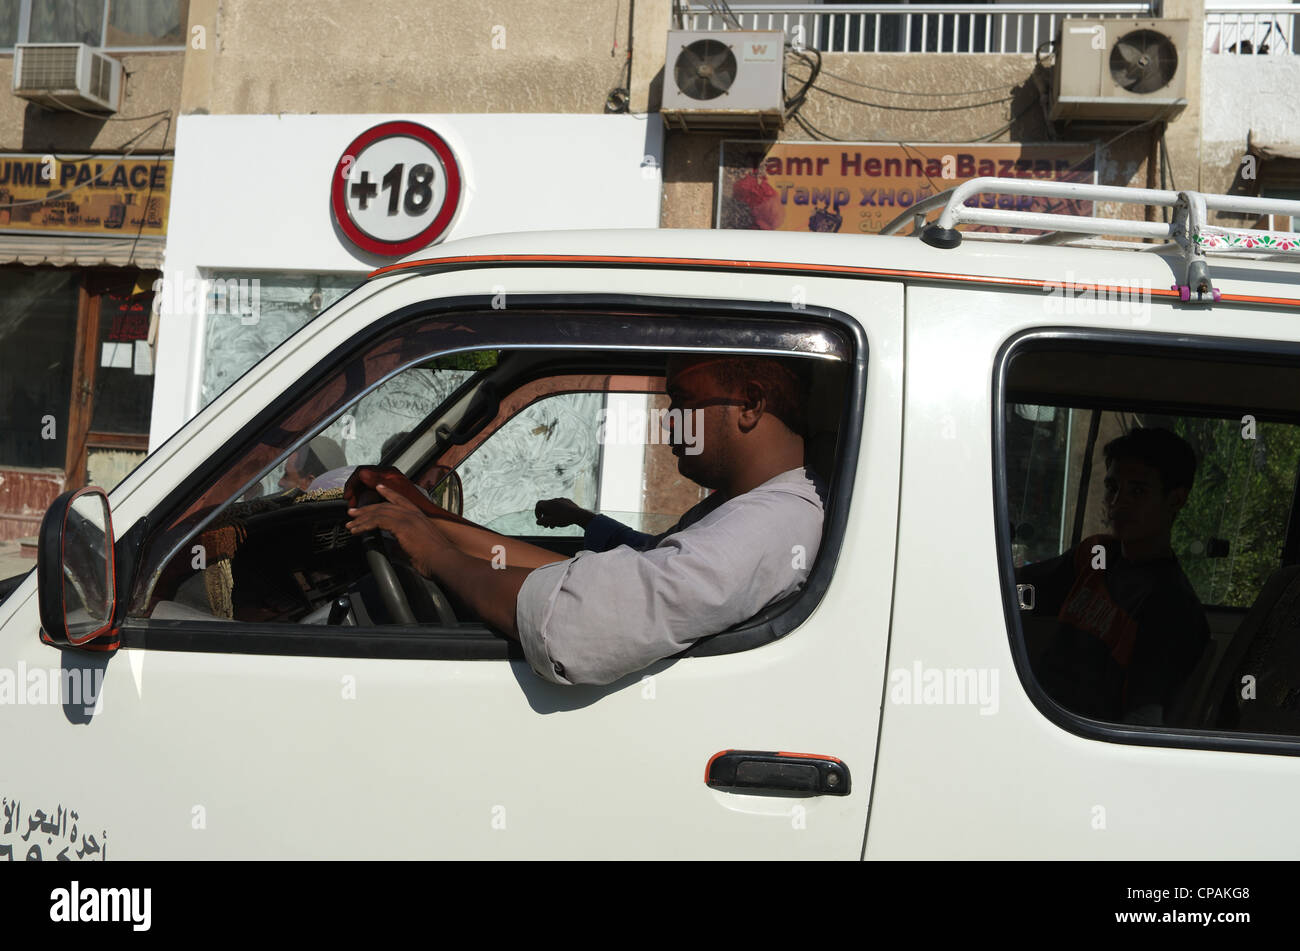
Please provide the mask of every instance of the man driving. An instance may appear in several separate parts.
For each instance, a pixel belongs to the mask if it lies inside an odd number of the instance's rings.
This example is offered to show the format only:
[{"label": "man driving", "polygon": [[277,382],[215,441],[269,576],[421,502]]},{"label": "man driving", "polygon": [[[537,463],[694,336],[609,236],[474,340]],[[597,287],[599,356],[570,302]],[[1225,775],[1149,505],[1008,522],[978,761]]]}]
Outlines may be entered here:
[{"label": "man driving", "polygon": [[[490,531],[435,506],[396,470],[361,467],[347,485],[351,533],[380,529],[390,531],[418,571],[445,586],[489,624],[521,644],[527,661],[540,676],[556,684],[605,684],[687,648],[698,638],[730,628],[803,586],[821,540],[824,489],[804,464],[804,378],[788,363],[769,357],[674,356],[668,363],[666,385],[671,411],[699,411],[699,454],[686,454],[679,432],[669,434],[681,474],[714,491],[646,551],[622,545],[607,551],[583,551],[571,558]],[[369,487],[386,501],[357,509],[357,496]]]}]

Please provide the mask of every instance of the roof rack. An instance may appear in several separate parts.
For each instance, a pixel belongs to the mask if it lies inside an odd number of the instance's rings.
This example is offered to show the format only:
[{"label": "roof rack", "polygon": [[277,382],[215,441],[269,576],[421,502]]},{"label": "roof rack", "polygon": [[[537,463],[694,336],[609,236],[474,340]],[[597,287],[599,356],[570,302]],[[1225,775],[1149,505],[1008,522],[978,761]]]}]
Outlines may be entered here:
[{"label": "roof rack", "polygon": [[[1023,240],[1028,244],[1066,244],[1092,236],[1104,235],[1164,239],[1164,245],[1134,245],[1137,250],[1157,251],[1176,246],[1182,252],[1186,267],[1184,284],[1173,286],[1184,302],[1209,304],[1220,299],[1211,281],[1205,253],[1241,252],[1300,255],[1300,234],[1210,226],[1207,219],[1209,210],[1259,215],[1280,214],[1300,218],[1300,201],[1025,179],[984,177],[971,179],[951,189],[923,199],[885,225],[879,233],[887,235],[899,232],[910,220],[922,241],[936,248],[955,248],[964,237],[955,227],[962,223],[1041,230],[1046,233]],[[1173,208],[1172,221],[1159,222],[971,207],[966,202],[980,194],[1017,195],[1123,203]],[[926,214],[941,207],[939,218],[927,225]]]}]

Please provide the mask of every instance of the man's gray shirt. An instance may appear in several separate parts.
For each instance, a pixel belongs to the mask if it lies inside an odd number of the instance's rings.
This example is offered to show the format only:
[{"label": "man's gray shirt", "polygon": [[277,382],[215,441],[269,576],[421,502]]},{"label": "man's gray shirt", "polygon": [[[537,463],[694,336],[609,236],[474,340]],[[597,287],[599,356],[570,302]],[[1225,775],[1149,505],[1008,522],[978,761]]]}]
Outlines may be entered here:
[{"label": "man's gray shirt", "polygon": [[822,493],[803,468],[789,470],[718,506],[687,528],[668,534],[652,549],[639,552],[625,545],[603,552],[580,551],[574,558],[539,567],[527,576],[518,594],[516,620],[526,658],[538,675],[556,684],[606,684],[681,651],[698,638],[728,629],[802,587],[820,545],[823,518]]}]

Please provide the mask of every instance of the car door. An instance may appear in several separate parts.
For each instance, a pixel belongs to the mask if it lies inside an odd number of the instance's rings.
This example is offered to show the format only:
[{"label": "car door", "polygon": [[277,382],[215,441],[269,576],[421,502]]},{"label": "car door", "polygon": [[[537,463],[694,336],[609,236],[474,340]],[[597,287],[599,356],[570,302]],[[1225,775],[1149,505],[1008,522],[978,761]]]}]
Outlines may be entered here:
[{"label": "car door", "polygon": [[[676,271],[669,295],[661,272],[642,266],[618,274],[619,295],[608,294],[608,272],[532,268],[438,275],[398,276],[299,335],[192,421],[172,456],[114,498],[119,562],[130,567],[123,647],[108,659],[66,650],[63,666],[104,671],[96,711],[30,707],[4,725],[26,796],[92,813],[116,857],[860,857],[867,822],[890,612],[901,428],[902,292],[898,284],[801,277],[799,307],[771,303],[790,298],[790,280],[776,275]],[[314,437],[359,425],[358,402],[402,369],[449,354],[504,348],[606,352],[648,359],[681,350],[802,356],[843,382],[827,458],[833,467],[824,537],[804,594],[773,620],[705,642],[696,655],[667,659],[605,687],[557,686],[538,678],[517,650],[482,626],[375,629],[185,615],[153,617],[170,566],[187,564],[220,587],[222,552],[200,543],[224,512]],[[827,794],[704,783],[710,762],[730,749],[801,755],[844,776]],[[30,610],[17,655],[48,668],[60,656],[37,642]],[[509,307],[498,309],[481,289],[498,283],[513,289]],[[60,750],[52,760],[17,740],[24,733]],[[788,767],[791,757],[760,773],[768,778]]]}]

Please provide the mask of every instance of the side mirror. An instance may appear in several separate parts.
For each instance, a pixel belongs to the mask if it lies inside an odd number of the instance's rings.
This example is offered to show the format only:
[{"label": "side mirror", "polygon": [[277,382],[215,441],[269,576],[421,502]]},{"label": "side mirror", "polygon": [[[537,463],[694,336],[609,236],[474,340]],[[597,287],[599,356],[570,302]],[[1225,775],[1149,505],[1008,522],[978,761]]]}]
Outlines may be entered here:
[{"label": "side mirror", "polygon": [[425,481],[425,485],[433,484],[430,492],[432,501],[456,515],[463,515],[463,484],[457,472],[438,465],[430,474],[430,478]]},{"label": "side mirror", "polygon": [[38,598],[41,621],[46,639],[52,643],[82,646],[109,631],[116,604],[114,554],[114,540],[107,497],[99,487],[88,487],[61,494],[45,513],[40,529],[37,557]]}]

